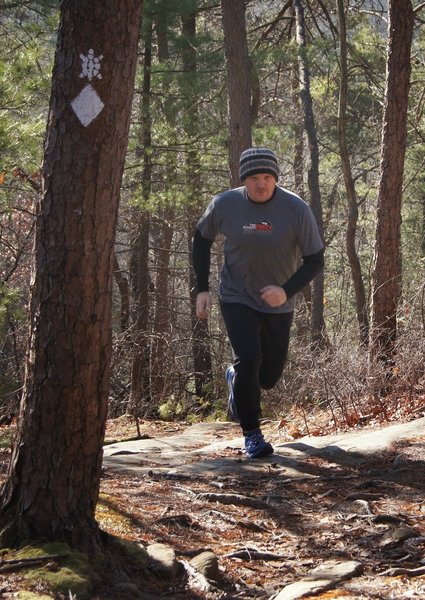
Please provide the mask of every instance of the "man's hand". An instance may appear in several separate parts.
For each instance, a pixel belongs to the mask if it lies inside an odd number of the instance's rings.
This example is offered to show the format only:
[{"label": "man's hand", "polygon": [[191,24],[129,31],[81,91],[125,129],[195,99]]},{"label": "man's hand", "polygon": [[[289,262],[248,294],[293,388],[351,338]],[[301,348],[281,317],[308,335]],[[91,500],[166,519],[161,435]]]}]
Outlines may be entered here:
[{"label": "man's hand", "polygon": [[286,293],[282,287],[273,285],[263,287],[260,291],[261,293],[261,299],[265,301],[269,306],[274,308],[283,305],[287,301],[287,297]]},{"label": "man's hand", "polygon": [[196,302],[196,316],[201,319],[206,319],[208,318],[212,303],[211,298],[210,292],[206,291],[207,292],[201,292],[197,295]]}]

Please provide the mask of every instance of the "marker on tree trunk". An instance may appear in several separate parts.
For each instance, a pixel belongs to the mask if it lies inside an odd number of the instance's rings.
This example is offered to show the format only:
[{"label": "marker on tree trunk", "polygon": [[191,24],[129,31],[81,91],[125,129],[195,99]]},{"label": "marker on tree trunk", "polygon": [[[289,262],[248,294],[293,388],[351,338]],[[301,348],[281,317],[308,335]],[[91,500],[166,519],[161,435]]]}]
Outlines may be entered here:
[{"label": "marker on tree trunk", "polygon": [[[97,117],[104,108],[104,104],[91,84],[89,83],[83,89],[71,103],[72,109],[83,126],[86,127]],[[103,58],[103,54],[95,57],[93,49],[89,49],[87,55],[79,54],[82,61],[82,70],[80,74],[80,78],[87,77],[90,83],[93,78],[103,79],[100,72],[101,66],[100,62]]]}]

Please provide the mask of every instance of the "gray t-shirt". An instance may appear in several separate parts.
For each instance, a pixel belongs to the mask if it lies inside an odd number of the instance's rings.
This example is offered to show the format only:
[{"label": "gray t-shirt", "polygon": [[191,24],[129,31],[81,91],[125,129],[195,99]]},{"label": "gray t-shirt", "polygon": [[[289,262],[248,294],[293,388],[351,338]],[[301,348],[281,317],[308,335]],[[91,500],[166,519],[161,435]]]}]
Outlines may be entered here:
[{"label": "gray t-shirt", "polygon": [[242,187],[227,191],[214,197],[196,226],[203,237],[213,241],[219,233],[224,236],[224,264],[221,272],[219,293],[221,301],[242,303],[262,312],[275,313],[285,313],[294,311],[295,298],[291,298],[282,306],[273,308],[261,299],[260,289],[268,285],[283,285],[297,271],[299,255],[308,256],[319,252],[323,246],[316,222],[309,206],[295,194],[277,186],[273,197],[267,203],[255,203],[246,196],[246,188]]}]

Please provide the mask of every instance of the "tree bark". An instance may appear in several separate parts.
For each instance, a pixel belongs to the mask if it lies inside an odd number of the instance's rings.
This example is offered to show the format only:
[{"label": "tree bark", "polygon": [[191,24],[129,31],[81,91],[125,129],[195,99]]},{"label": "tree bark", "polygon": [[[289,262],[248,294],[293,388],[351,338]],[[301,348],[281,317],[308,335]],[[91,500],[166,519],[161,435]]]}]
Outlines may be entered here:
[{"label": "tree bark", "polygon": [[359,328],[360,340],[363,345],[367,345],[369,333],[368,309],[361,266],[356,247],[356,239],[358,216],[358,206],[354,181],[352,174],[350,160],[346,138],[346,122],[348,83],[347,48],[345,8],[343,0],[337,0],[337,6],[339,22],[340,56],[340,78],[338,124],[338,137],[342,168],[348,204],[348,217],[346,235],[346,250],[350,266],[355,296],[356,312]]},{"label": "tree bark", "polygon": [[246,35],[245,8],[245,0],[221,0],[222,15],[227,73],[228,100],[229,110],[229,160],[231,187],[236,187],[240,185],[239,172],[239,160],[241,152],[252,145],[251,130],[251,118],[252,114],[251,101],[250,67]]},{"label": "tree bark", "polygon": [[170,341],[172,337],[172,330],[170,300],[170,270],[171,250],[174,232],[174,222],[175,212],[174,207],[168,207],[162,210],[156,229],[158,234],[154,236],[153,250],[155,257],[155,280],[152,340],[151,341],[151,361],[150,372],[152,401],[155,406],[161,404],[167,395],[171,373],[169,368],[171,355],[170,350]]},{"label": "tree bark", "polygon": [[[131,243],[130,276],[133,300],[133,354],[131,368],[130,394],[128,404],[128,413],[137,418],[146,413],[146,408],[150,403],[150,381],[149,377],[150,353],[148,334],[149,310],[149,280],[148,263],[150,216],[148,212],[140,209],[136,209],[134,219],[136,227]],[[145,164],[144,172],[148,168]]]},{"label": "tree bark", "polygon": [[141,157],[143,166],[141,180],[142,197],[140,206],[133,209],[135,227],[131,244],[130,277],[134,304],[133,309],[134,339],[133,354],[131,369],[130,395],[128,405],[128,412],[134,416],[138,425],[138,417],[146,413],[150,404],[150,351],[148,335],[149,311],[149,255],[150,215],[146,207],[150,197],[152,172],[151,108],[150,104],[151,90],[152,32],[152,24],[150,15],[146,14],[144,18],[144,58],[141,109],[141,117],[142,123],[139,133],[137,155]]},{"label": "tree bark", "polygon": [[299,84],[299,74],[294,64],[294,67],[291,71],[291,97],[292,101],[291,106],[293,110],[294,120],[293,124],[294,138],[293,171],[295,185],[294,190],[301,198],[305,198],[304,179],[304,152],[303,135],[304,131],[303,126],[303,118],[300,105]]},{"label": "tree bark", "polygon": [[[151,408],[156,410],[163,401],[167,394],[171,374],[170,365],[173,360],[170,342],[172,335],[170,285],[170,272],[171,250],[174,234],[175,211],[174,196],[173,200],[168,200],[165,204],[157,208],[157,218],[152,222],[151,233],[154,268],[154,288],[152,296],[152,317],[150,363]],[[178,177],[178,162],[177,153],[172,150],[178,147],[179,141],[179,129],[177,119],[179,112],[178,104],[172,92],[173,76],[171,72],[163,75],[163,85],[167,91],[163,106],[163,113],[167,123],[170,134],[168,145],[171,150],[167,162],[167,171],[164,177],[164,188],[170,191],[175,188]],[[158,57],[160,62],[169,60],[169,39],[170,35],[169,16],[166,3],[159,4],[159,9],[156,19],[156,28],[161,32],[158,45]]]},{"label": "tree bark", "polygon": [[378,198],[374,261],[372,277],[372,294],[370,348],[370,356],[391,364],[397,333],[397,310],[401,295],[401,242],[400,238],[402,190],[407,131],[407,114],[411,66],[410,59],[414,20],[411,0],[390,0],[389,5],[388,39],[385,95],[381,152],[381,171]]},{"label": "tree bark", "polygon": [[35,239],[35,277],[32,290],[31,325],[24,391],[20,411],[18,432],[7,480],[2,496],[0,520],[2,544],[16,545],[25,539],[65,540],[75,546],[89,549],[97,547],[100,537],[94,516],[99,487],[102,459],[102,445],[106,423],[111,346],[111,309],[112,261],[120,187],[126,150],[137,50],[141,3],[137,0],[124,0],[119,3],[101,0],[63,0],[53,75],[48,127],[43,166],[43,185]]},{"label": "tree bark", "polygon": [[[291,72],[291,94],[294,123],[293,125],[294,139],[293,167],[294,185],[294,190],[301,198],[305,198],[304,179],[304,150],[303,135],[304,131],[303,122],[303,117],[300,104],[299,85],[299,78],[297,66],[293,65]],[[298,295],[297,300],[295,324],[298,338],[307,342],[310,336],[311,326],[311,301],[312,285],[308,284]]]},{"label": "tree bark", "polygon": [[113,258],[113,273],[115,281],[119,291],[120,297],[120,304],[121,306],[120,311],[121,315],[120,322],[120,327],[122,333],[128,328],[129,321],[130,307],[130,298],[129,285],[127,277],[123,274],[119,264],[118,259],[116,253],[114,253]]},{"label": "tree bark", "polygon": [[422,231],[421,252],[421,256],[425,258],[425,195],[422,195],[421,199],[422,205],[422,226],[421,231]]},{"label": "tree bark", "polygon": [[[322,238],[324,237],[322,207],[319,180],[319,153],[310,86],[310,77],[306,51],[306,42],[304,16],[304,11],[300,0],[294,0],[294,6],[296,21],[296,34],[298,51],[300,95],[303,108],[305,129],[307,134],[309,163],[307,177],[310,200],[310,204]],[[322,272],[313,280],[312,287],[311,330],[313,345],[320,347],[325,343],[326,337],[324,315],[324,273]]]},{"label": "tree bark", "polygon": [[[192,238],[196,223],[194,207],[198,214],[199,202],[199,191],[201,187],[201,167],[198,153],[192,141],[186,153],[186,176],[188,187],[188,208],[187,213],[189,269],[188,277],[190,300],[190,312],[195,388],[195,393],[198,398],[204,398],[208,395],[207,390],[212,380],[212,362],[209,332],[207,320],[196,319],[196,298],[197,292],[192,260]],[[183,69],[195,78],[197,69],[197,60],[196,49],[193,42],[196,35],[196,15],[193,13],[182,16],[182,29],[185,42],[182,47]],[[199,122],[199,116],[196,104],[189,95],[186,99],[186,108],[185,131],[190,141],[196,138]]]}]

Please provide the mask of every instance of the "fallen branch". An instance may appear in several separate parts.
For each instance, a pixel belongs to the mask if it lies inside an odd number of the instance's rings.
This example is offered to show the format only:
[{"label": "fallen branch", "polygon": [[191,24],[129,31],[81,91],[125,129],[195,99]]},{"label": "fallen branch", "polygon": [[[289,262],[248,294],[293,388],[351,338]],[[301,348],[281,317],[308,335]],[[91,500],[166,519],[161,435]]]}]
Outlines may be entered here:
[{"label": "fallen branch", "polygon": [[283,560],[287,560],[288,556],[265,551],[260,551],[255,549],[249,548],[244,548],[229,553],[224,555],[225,557],[230,558],[239,558],[245,560],[261,560],[270,561],[274,560],[278,561]]},{"label": "fallen branch", "polygon": [[183,527],[195,528],[199,529],[199,525],[190,515],[184,514],[179,514],[175,515],[171,515],[165,516],[160,517],[153,522],[159,524],[172,524],[177,525]]},{"label": "fallen branch", "polygon": [[379,574],[382,576],[388,576],[392,577],[405,575],[409,576],[414,577],[425,575],[425,566],[410,569],[399,567],[391,568]]},{"label": "fallen branch", "polygon": [[371,519],[373,523],[380,524],[389,524],[400,525],[404,523],[403,519],[393,515],[381,514],[375,516]]},{"label": "fallen branch", "polygon": [[191,497],[195,497],[196,496],[196,492],[185,486],[180,485],[176,485],[174,489],[177,491],[183,492],[185,494]]},{"label": "fallen branch", "polygon": [[258,499],[238,494],[221,494],[211,493],[205,492],[207,493],[201,493],[196,496],[196,500],[202,500],[211,502],[215,502],[228,505],[231,504],[241,506],[245,506],[258,509],[269,509],[271,508],[270,504]]},{"label": "fallen branch", "polygon": [[37,557],[21,558],[2,560],[0,560],[0,572],[11,571],[35,566],[39,566],[47,562],[47,563],[65,558],[69,555],[63,554],[61,555],[48,555]]},{"label": "fallen branch", "polygon": [[364,500],[366,501],[371,500],[371,501],[380,499],[382,497],[382,493],[364,492],[359,491],[352,493],[348,494],[345,498],[346,501]]},{"label": "fallen branch", "polygon": [[240,520],[219,511],[214,510],[210,510],[208,514],[215,516],[222,520],[235,526],[236,526],[258,532],[268,532],[269,530],[268,528],[262,525],[256,523],[252,521]]}]

